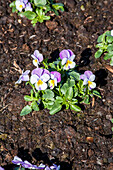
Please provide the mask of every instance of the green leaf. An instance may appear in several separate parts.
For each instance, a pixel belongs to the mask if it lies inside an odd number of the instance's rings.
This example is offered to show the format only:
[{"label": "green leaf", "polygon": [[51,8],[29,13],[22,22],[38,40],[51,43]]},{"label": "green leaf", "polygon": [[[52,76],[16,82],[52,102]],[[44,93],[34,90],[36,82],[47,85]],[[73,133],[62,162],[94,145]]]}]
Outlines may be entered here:
[{"label": "green leaf", "polygon": [[42,97],[46,100],[54,100],[54,92],[49,89],[47,89],[44,91],[45,93]]},{"label": "green leaf", "polygon": [[56,102],[59,103],[63,103],[63,98],[59,96],[56,97]]},{"label": "green leaf", "polygon": [[16,6],[13,6],[12,9],[12,13],[19,11],[18,10],[17,11]]},{"label": "green leaf", "polygon": [[49,65],[52,69],[56,69],[55,65],[53,63],[49,63]]},{"label": "green leaf", "polygon": [[95,58],[98,58],[102,55],[103,51],[104,50],[100,49],[95,53]]},{"label": "green leaf", "polygon": [[97,96],[97,97],[101,98],[101,96],[99,92],[95,90],[93,90],[93,95]]},{"label": "green leaf", "polygon": [[106,40],[107,40],[108,43],[112,43],[113,41],[113,36],[107,36]]},{"label": "green leaf", "polygon": [[73,78],[78,81],[80,80],[80,74],[74,71],[70,72],[69,71],[69,75]]},{"label": "green leaf", "polygon": [[51,6],[56,10],[61,10],[63,12],[64,11],[63,4],[61,3],[56,3]]},{"label": "green leaf", "polygon": [[72,99],[71,101],[71,105],[72,104],[78,103],[78,100],[76,99]]},{"label": "green leaf", "polygon": [[111,121],[113,124],[113,117]]},{"label": "green leaf", "polygon": [[95,47],[97,48],[101,48],[105,45],[102,43],[97,44]]},{"label": "green leaf", "polygon": [[111,31],[106,31],[105,34],[107,36],[111,36]]},{"label": "green leaf", "polygon": [[31,106],[34,111],[39,111],[39,107],[37,103],[38,102],[33,102],[32,101]]},{"label": "green leaf", "polygon": [[10,3],[9,7],[11,7],[15,6],[15,1],[11,2],[13,3]]},{"label": "green leaf", "polygon": [[101,35],[100,35],[97,40],[98,43],[105,41],[105,33]]},{"label": "green leaf", "polygon": [[107,48],[108,53],[109,51],[113,51],[113,44],[109,44]]},{"label": "green leaf", "polygon": [[42,5],[42,6],[46,5],[47,1],[46,3],[46,0],[34,0],[35,5],[38,6]]},{"label": "green leaf", "polygon": [[56,102],[53,106],[51,110],[50,109],[50,114],[53,115],[61,110],[62,106],[62,105]]},{"label": "green leaf", "polygon": [[72,105],[71,103],[70,108],[70,109],[76,111],[77,112],[81,111],[81,108],[79,106],[75,105]]},{"label": "green leaf", "polygon": [[22,109],[22,110],[20,114],[20,116],[24,116],[30,113],[32,110],[31,106],[27,105]]},{"label": "green leaf", "polygon": [[32,24],[36,24],[38,22],[37,18],[34,18],[31,22]]},{"label": "green leaf", "polygon": [[36,16],[36,13],[31,11],[26,11],[20,14],[22,14],[23,15],[29,19],[29,20],[33,20]]},{"label": "green leaf", "polygon": [[65,82],[61,88],[61,92],[65,95],[66,92],[68,88],[68,84],[66,83]]},{"label": "green leaf", "polygon": [[76,85],[74,88],[74,96],[75,98],[78,94],[78,89]]},{"label": "green leaf", "polygon": [[24,98],[25,101],[32,101],[33,100],[31,96],[27,95],[25,95]]},{"label": "green leaf", "polygon": [[89,95],[86,95],[82,101],[81,103],[87,104],[91,104],[89,102]]},{"label": "green leaf", "polygon": [[112,56],[110,63],[111,66],[113,66],[113,58]]},{"label": "green leaf", "polygon": [[67,90],[66,94],[65,95],[66,99],[71,100],[73,96],[73,88],[71,87],[70,86]]},{"label": "green leaf", "polygon": [[68,79],[68,85],[69,87],[73,87],[75,84],[75,80],[71,79]]},{"label": "green leaf", "polygon": [[105,60],[112,58],[113,54],[113,52],[108,52],[110,53],[106,53],[104,57],[104,61]]}]

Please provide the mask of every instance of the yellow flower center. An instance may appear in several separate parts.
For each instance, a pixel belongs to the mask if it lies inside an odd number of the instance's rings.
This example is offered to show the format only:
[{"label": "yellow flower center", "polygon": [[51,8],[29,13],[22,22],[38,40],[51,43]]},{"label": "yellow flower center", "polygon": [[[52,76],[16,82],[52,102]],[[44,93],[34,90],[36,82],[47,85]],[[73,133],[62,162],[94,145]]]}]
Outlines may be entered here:
[{"label": "yellow flower center", "polygon": [[92,85],[92,82],[90,81],[88,81],[88,86]]},{"label": "yellow flower center", "polygon": [[72,61],[67,60],[66,66],[67,68],[69,64],[72,64]]},{"label": "yellow flower center", "polygon": [[39,86],[43,84],[42,80],[39,80],[37,83],[38,87]]},{"label": "yellow flower center", "polygon": [[37,59],[35,61],[37,64]]},{"label": "yellow flower center", "polygon": [[53,80],[49,81],[51,82],[52,86],[54,86],[55,81]]},{"label": "yellow flower center", "polygon": [[22,8],[24,6],[21,5],[18,7]]}]

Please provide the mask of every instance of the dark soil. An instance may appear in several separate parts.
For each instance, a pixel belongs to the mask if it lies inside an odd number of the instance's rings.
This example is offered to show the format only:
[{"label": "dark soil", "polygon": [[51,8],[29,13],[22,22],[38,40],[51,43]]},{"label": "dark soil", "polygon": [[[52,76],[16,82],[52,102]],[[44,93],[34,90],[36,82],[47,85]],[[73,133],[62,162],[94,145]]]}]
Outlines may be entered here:
[{"label": "dark soil", "polygon": [[[17,155],[24,160],[27,160],[34,164],[37,164],[41,162],[50,164],[51,160],[57,164],[61,164],[61,170],[109,170],[113,169],[113,148],[112,125],[111,121],[113,108],[113,97],[112,92],[113,74],[107,70],[105,66],[109,65],[109,61],[103,64],[103,60],[93,58],[96,51],[94,47],[98,36],[105,31],[113,29],[113,0],[64,0],[58,0],[65,4],[65,12],[59,14],[61,16],[52,16],[50,21],[45,22],[41,24],[39,22],[34,28],[26,18],[20,18],[16,13],[12,14],[9,6],[10,0],[0,0],[0,56],[1,70],[0,83],[1,87],[0,120],[0,165],[7,170],[12,169],[11,160]],[[31,54],[37,49],[46,57],[50,56],[54,60],[61,50],[66,49],[71,49],[76,55],[76,63],[80,64],[79,71],[90,70],[97,75],[96,76],[97,90],[101,92],[102,99],[96,98],[95,97],[94,106],[91,105],[85,106],[81,113],[74,113],[69,110],[63,110],[53,116],[52,117],[46,109],[38,112],[34,112],[24,117],[20,117],[21,109],[25,106],[24,95],[30,93],[30,88],[23,83],[19,86],[15,86],[15,81],[17,81],[19,77],[19,72],[15,70],[14,61],[24,70],[30,69],[31,70],[34,68],[32,62]]]}]

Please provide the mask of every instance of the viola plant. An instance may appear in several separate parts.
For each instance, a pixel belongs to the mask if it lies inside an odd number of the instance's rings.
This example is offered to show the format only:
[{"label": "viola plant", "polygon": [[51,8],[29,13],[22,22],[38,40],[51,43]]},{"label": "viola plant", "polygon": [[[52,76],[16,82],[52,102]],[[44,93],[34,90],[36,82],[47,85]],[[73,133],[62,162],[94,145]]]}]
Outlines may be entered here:
[{"label": "viola plant", "polygon": [[[62,11],[64,11],[63,4],[61,3],[54,3],[54,0],[15,0],[17,1],[13,1],[10,5],[11,8],[12,6],[12,11],[13,13],[16,12],[21,16],[24,16],[30,20],[34,27],[37,22],[43,23],[42,22],[45,20],[49,20],[49,18],[50,20],[49,11],[53,11],[56,15],[59,15],[58,11],[64,12]],[[47,14],[49,15],[46,15]]]},{"label": "viola plant", "polygon": [[18,165],[20,166],[15,168],[17,169],[15,170],[25,170],[26,168],[29,169],[36,169],[41,170],[39,169],[44,170],[60,170],[60,165],[57,166],[56,164],[51,165],[50,167],[41,163],[39,166],[31,164],[31,163],[26,160],[25,161],[21,161],[23,160],[17,156],[16,155],[12,161],[13,164]]},{"label": "viola plant", "polygon": [[97,58],[101,57],[101,56],[104,52],[104,60],[106,60],[110,59],[110,65],[113,66],[113,30],[109,31],[107,31],[98,37],[97,41],[98,43],[96,46],[96,48],[100,48],[99,49],[95,54],[95,58]]},{"label": "viola plant", "polygon": [[[33,63],[36,67],[35,69],[31,71],[31,75],[29,78],[29,75],[30,71],[28,70],[22,73],[22,74],[16,84],[20,84],[22,81],[26,81],[26,84],[28,84],[32,87],[31,91],[31,95],[28,95],[24,96],[25,101],[31,102],[31,104],[30,105],[26,105],[22,110],[20,115],[22,116],[26,115],[34,110],[39,112],[40,108],[44,108],[48,109],[50,114],[52,115],[58,112],[64,107],[67,109],[71,108],[70,109],[77,112],[81,111],[81,108],[78,106],[82,103],[85,104],[89,104],[90,102],[90,97],[93,97],[93,95],[100,97],[100,93],[95,90],[93,90],[96,86],[95,79],[95,75],[90,71],[85,71],[84,74],[80,75],[76,70],[76,64],[74,61],[75,56],[73,52],[72,51],[68,49],[69,50],[62,50],[59,55],[58,59],[52,63],[48,63],[48,59],[43,60],[43,55],[37,50],[35,50],[33,55],[30,56],[33,57]],[[39,69],[39,64],[41,64],[41,66]]]}]

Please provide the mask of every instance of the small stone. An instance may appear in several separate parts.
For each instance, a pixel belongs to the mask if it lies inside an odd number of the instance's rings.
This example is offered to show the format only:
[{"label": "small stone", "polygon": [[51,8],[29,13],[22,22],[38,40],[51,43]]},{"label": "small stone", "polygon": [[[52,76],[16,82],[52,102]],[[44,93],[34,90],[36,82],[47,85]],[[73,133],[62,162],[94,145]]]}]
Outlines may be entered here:
[{"label": "small stone", "polygon": [[53,21],[46,21],[46,25],[49,30],[52,30],[56,28],[58,24],[57,22]]},{"label": "small stone", "polygon": [[100,111],[98,112],[97,113],[98,116],[102,116],[102,114]]},{"label": "small stone", "polygon": [[93,137],[88,137],[85,139],[89,142],[93,143],[94,139]]}]

